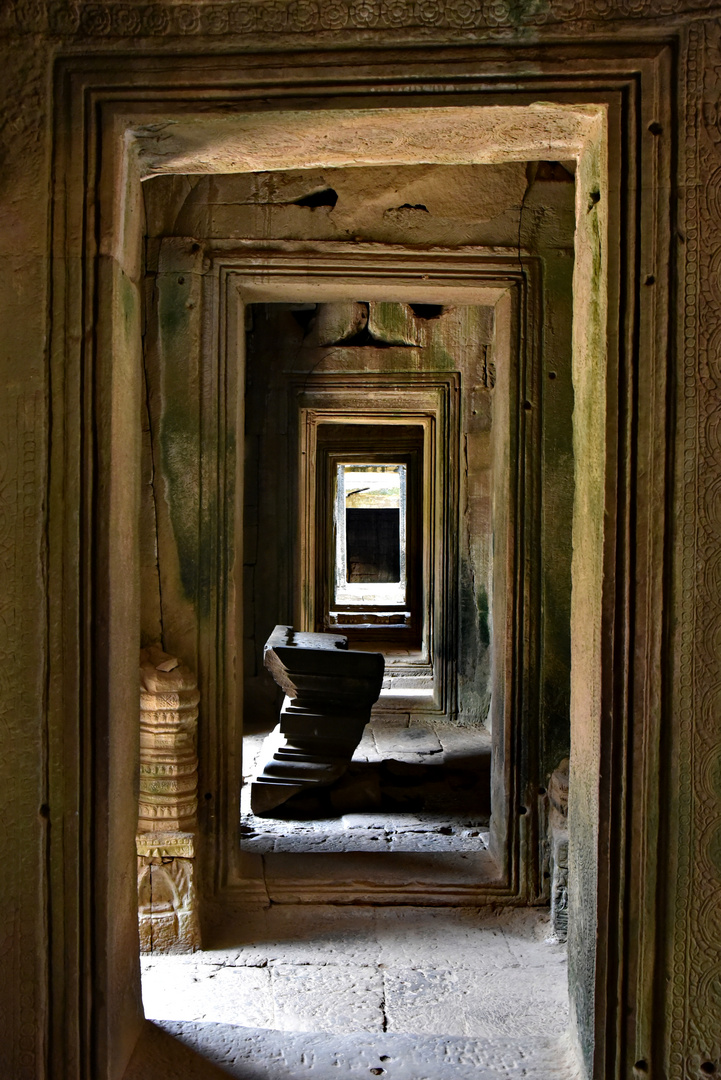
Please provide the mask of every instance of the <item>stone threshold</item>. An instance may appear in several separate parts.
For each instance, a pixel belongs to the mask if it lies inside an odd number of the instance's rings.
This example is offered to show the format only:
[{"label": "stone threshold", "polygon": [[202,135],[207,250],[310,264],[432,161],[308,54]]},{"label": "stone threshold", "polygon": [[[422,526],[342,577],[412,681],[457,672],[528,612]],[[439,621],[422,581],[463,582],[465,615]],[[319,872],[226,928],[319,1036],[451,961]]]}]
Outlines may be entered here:
[{"label": "stone threshold", "polygon": [[249,855],[241,852],[239,878],[229,884],[218,899],[223,904],[254,906],[261,904],[369,904],[387,905],[420,904],[425,906],[476,905],[513,901],[514,890],[503,879],[499,865],[488,850],[471,853],[364,852]]}]

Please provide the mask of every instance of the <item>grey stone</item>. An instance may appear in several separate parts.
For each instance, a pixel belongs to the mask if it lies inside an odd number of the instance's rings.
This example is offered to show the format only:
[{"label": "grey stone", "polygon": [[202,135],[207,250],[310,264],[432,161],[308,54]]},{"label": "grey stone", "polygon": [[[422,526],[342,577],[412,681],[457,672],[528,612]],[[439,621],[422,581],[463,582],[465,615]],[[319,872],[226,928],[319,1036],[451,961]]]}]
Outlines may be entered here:
[{"label": "grey stone", "polygon": [[470,837],[453,832],[446,833],[438,832],[420,834],[404,833],[393,834],[390,839],[390,851],[407,852],[415,851],[422,852],[471,852],[485,850],[485,845],[480,836]]},{"label": "grey stone", "polygon": [[419,725],[400,728],[392,724],[375,724],[373,728],[374,737],[380,753],[384,755],[407,754],[435,754],[440,752],[442,748],[437,736],[431,728]]},{"label": "grey stone", "polygon": [[330,800],[333,807],[341,813],[350,812],[358,810],[380,808],[382,803],[380,780],[377,770],[373,770],[360,774],[351,775],[347,774],[333,787],[330,793]]},{"label": "grey stone", "polygon": [[264,662],[274,679],[288,697],[302,707],[314,708],[320,700],[327,705],[336,705],[353,711],[371,708],[378,697],[383,677],[384,661],[381,653],[348,651],[348,639],[339,635],[299,632],[290,626],[279,625],[275,627],[264,648]]},{"label": "grey stone", "polygon": [[539,909],[407,908],[302,906],[276,906],[229,921],[225,933],[247,942],[186,958],[160,957],[144,961],[144,988],[147,1013],[206,1059],[244,1080],[297,1080],[309,1074],[324,1080],[345,1075],[376,1075],[407,1080],[451,1080],[524,1076],[533,1080],[571,1080],[575,1075],[566,1042],[555,1036],[565,1028],[568,1009],[564,947],[548,945],[549,913]]},{"label": "grey stone", "polygon": [[386,999],[387,1031],[417,1031],[431,1034],[516,1037],[563,1034],[568,1024],[567,992],[563,980],[553,981],[538,969],[507,968],[488,971],[473,969],[424,967],[417,966],[386,972]]},{"label": "grey stone", "polygon": [[286,695],[280,713],[280,722],[264,743],[260,757],[261,762],[251,782],[251,806],[254,813],[266,814],[302,791],[328,785],[343,775],[357,747],[370,716],[370,710],[380,694],[385,660],[380,653],[349,651],[347,638],[339,635],[297,632],[291,626],[277,625],[267,641],[264,650],[264,663]]},{"label": "grey stone", "polygon": [[383,1003],[384,996],[383,973],[375,966],[346,963],[342,965],[293,965],[275,964],[272,969],[272,979],[275,1025],[278,1030],[318,1032],[350,1032],[361,1031],[382,1032],[384,1024]]},{"label": "grey stone", "polygon": [[[416,966],[426,969],[457,967],[481,972],[505,970],[519,962],[516,954],[511,951],[507,935],[495,914],[486,909],[468,908],[441,909],[410,907],[390,910],[377,920],[376,928],[380,949],[380,959],[391,970]],[[534,913],[545,929],[548,924],[546,914]],[[560,977],[561,985],[565,986],[564,978]]]},{"label": "grey stone", "polygon": [[[162,1029],[237,1080],[298,1080],[310,1076],[317,1080],[338,1080],[344,1076],[363,1077],[379,1076],[387,1080],[522,1080],[578,1080],[579,1075],[568,1040],[544,1036],[527,1039],[495,1037],[491,1039],[382,1033],[345,1035],[311,1034],[266,1031],[215,1024],[162,1022]],[[128,1080],[146,1080],[150,1073],[135,1072]]]}]

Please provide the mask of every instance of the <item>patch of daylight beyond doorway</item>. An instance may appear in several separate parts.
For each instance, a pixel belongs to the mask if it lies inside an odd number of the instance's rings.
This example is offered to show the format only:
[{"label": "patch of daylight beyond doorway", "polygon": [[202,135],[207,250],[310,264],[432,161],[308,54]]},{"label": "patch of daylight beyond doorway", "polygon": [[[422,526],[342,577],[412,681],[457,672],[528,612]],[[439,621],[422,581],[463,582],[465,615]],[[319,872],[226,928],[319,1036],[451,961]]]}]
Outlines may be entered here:
[{"label": "patch of daylight beyond doorway", "polygon": [[[381,1076],[389,1080],[486,1080],[503,1077],[531,1080],[574,1080],[577,1075],[565,1034],[568,1021],[565,947],[551,940],[547,911],[536,909],[385,908],[277,905],[263,911],[238,912],[236,924],[225,926],[218,940],[223,947],[185,957],[142,957],[145,1015],[156,1022],[156,1040],[172,1036],[192,1052],[193,1069],[183,1065],[183,1080],[228,1076],[243,1080],[339,1080],[343,1077]],[[145,1074],[138,1063],[128,1080],[144,1080]],[[203,1073],[204,1062],[223,1071]]]}]

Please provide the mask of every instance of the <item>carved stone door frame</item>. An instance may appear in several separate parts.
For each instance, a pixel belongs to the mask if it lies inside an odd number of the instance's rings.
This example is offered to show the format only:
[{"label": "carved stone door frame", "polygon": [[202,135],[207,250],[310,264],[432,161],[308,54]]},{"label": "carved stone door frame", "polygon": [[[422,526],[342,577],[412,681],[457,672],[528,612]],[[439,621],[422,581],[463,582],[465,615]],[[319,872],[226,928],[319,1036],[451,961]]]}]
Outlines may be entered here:
[{"label": "carved stone door frame", "polygon": [[[139,1027],[133,851],[137,811],[132,798],[137,770],[137,533],[142,257],[139,183],[154,172],[241,168],[293,167],[311,144],[325,116],[340,140],[336,164],[343,159],[342,131],[351,129],[377,163],[418,161],[413,131],[447,164],[471,152],[484,160],[579,156],[574,354],[577,412],[574,613],[571,947],[573,1029],[593,1076],[628,1075],[633,1060],[653,1060],[658,1009],[654,920],[658,902],[656,856],[661,819],[645,807],[658,804],[663,680],[666,514],[671,468],[664,439],[669,425],[667,330],[669,209],[665,187],[673,147],[658,131],[671,131],[671,47],[651,43],[606,53],[595,47],[545,49],[543,63],[470,46],[437,59],[432,50],[398,49],[378,69],[361,51],[307,56],[297,53],[196,57],[67,58],[56,70],[52,381],[53,440],[51,457],[49,546],[51,595],[49,710],[54,743],[49,762],[50,807],[64,807],[50,828],[52,1063],[56,1076],[118,1076]],[[403,135],[368,142],[369,134],[400,122]],[[292,143],[278,154],[278,134],[292,129]],[[79,1026],[64,1029],[70,1000]],[[642,805],[630,794],[642,788],[647,796]],[[345,130],[337,114],[349,110]],[[298,139],[302,122],[310,141]]]},{"label": "carved stone door frame", "polygon": [[[541,650],[539,577],[541,456],[540,271],[538,260],[525,253],[520,268],[517,252],[477,249],[436,249],[431,255],[398,245],[306,243],[295,252],[285,244],[204,245],[190,239],[174,242],[175,271],[163,262],[171,290],[181,270],[187,281],[189,259],[206,268],[204,314],[204,373],[199,379],[212,389],[205,395],[199,429],[219,433],[207,450],[198,554],[203,566],[198,577],[210,583],[208,616],[199,622],[198,665],[207,725],[199,755],[217,804],[213,818],[204,822],[206,879],[218,902],[320,902],[433,903],[538,902],[544,892],[542,873],[544,831],[536,765],[539,752],[538,664]],[[238,660],[243,583],[235,568],[242,559],[242,446],[244,359],[245,304],[274,301],[303,301],[311,295],[315,300],[432,298],[434,302],[492,305],[497,323],[497,378],[494,420],[498,432],[493,481],[499,491],[496,531],[495,608],[493,719],[493,807],[491,851],[450,871],[447,857],[428,857],[424,874],[412,859],[404,871],[402,855],[380,860],[358,854],[304,855],[302,872],[283,869],[294,860],[241,854],[238,839],[242,707]],[[439,438],[458,437],[458,379],[454,372],[429,372],[422,375],[366,376],[365,403],[402,385],[409,412],[433,416]],[[456,530],[451,522],[436,545],[441,559],[435,571],[450,594],[449,580],[458,573],[454,551]],[[441,666],[441,652],[455,649],[457,612],[450,602],[437,606],[444,620],[435,663]],[[432,516],[443,517],[446,494],[451,497],[459,446],[444,464],[443,501]],[[333,377],[327,376],[324,393],[332,397]],[[198,334],[188,329],[178,339],[193,340]],[[189,322],[201,317],[194,307],[186,316]],[[392,862],[391,877],[378,869]],[[534,411],[524,407],[530,399],[538,404]],[[453,665],[439,673],[448,680]]]}]

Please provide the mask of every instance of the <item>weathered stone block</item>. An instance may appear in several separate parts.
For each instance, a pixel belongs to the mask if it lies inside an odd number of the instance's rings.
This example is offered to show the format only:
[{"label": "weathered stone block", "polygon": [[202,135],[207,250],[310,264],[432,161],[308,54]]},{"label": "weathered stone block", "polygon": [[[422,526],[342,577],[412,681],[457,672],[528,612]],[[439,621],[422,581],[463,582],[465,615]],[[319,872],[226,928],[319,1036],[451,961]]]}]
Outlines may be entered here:
[{"label": "weathered stone block", "polygon": [[360,741],[372,707],[380,693],[385,662],[381,654],[348,651],[347,638],[338,635],[297,632],[290,626],[276,626],[264,649],[265,665],[286,694],[280,714],[280,723],[268,737],[261,755],[262,764],[251,784],[251,805],[254,813],[267,813],[307,786],[328,785],[343,775]]}]

